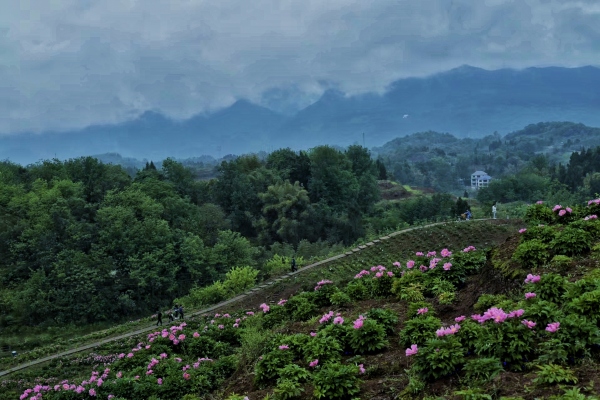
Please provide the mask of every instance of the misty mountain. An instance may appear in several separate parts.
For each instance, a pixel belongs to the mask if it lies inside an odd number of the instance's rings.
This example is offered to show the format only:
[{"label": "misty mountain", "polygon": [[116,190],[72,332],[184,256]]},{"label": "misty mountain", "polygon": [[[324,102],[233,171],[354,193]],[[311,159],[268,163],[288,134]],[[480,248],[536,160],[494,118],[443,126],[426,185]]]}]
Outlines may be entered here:
[{"label": "misty mountain", "polygon": [[175,121],[151,110],[130,121],[113,125],[100,125],[70,132],[24,133],[0,138],[0,158],[25,164],[52,157],[67,158],[104,153],[116,152],[125,157],[160,160],[168,157],[185,158],[206,155],[221,157],[227,154],[239,154],[285,147],[305,149],[321,144],[347,145],[361,142],[364,133],[366,147],[380,146],[389,141],[415,132],[432,131],[449,132],[458,138],[486,136],[495,131],[503,135],[541,121],[570,121],[600,127],[600,69],[595,67],[568,68],[550,67],[519,70],[505,69],[490,71],[468,66],[464,66],[425,78],[406,78],[392,83],[383,95],[369,94],[350,96],[335,90],[328,90],[317,101],[292,115],[285,115],[244,100],[239,100],[231,106],[209,115],[198,115],[184,121]]}]

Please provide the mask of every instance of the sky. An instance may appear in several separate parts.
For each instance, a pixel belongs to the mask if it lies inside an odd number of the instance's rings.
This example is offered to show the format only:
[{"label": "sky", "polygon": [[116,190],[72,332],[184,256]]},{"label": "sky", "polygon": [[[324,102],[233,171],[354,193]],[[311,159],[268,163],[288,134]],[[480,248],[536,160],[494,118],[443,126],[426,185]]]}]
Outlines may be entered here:
[{"label": "sky", "polygon": [[600,0],[187,0],[20,0],[0,2],[0,134],[76,129],[95,124],[112,124],[134,118],[145,111],[154,110],[175,119],[184,119],[196,114],[213,112],[243,98],[282,112],[293,112],[317,100],[326,89],[335,88],[351,95],[369,92],[383,93],[391,82],[400,78],[425,76],[466,64],[488,69],[551,66],[575,67],[600,64]]}]

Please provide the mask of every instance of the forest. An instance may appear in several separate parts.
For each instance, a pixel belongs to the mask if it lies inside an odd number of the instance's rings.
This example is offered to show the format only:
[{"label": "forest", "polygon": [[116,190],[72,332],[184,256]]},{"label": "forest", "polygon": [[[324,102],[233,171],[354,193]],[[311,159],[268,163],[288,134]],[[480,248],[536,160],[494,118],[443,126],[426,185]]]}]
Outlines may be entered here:
[{"label": "forest", "polygon": [[[256,155],[244,156],[220,163],[215,180],[197,180],[192,170],[171,159],[163,160],[160,170],[150,161],[132,177],[121,166],[102,163],[91,156],[64,161],[49,160],[24,167],[5,161],[0,164],[0,306],[3,310],[0,327],[12,329],[22,326],[48,326],[69,323],[86,324],[104,321],[121,321],[154,312],[158,307],[169,306],[174,298],[187,294],[192,287],[202,287],[223,278],[233,266],[250,266],[262,273],[265,261],[277,254],[293,254],[308,258],[351,244],[375,226],[379,229],[394,228],[401,224],[395,210],[377,205],[381,195],[376,181],[386,168],[372,159],[367,149],[354,145],[343,151],[322,145],[302,153],[280,148],[261,161]],[[451,196],[439,194],[435,199],[422,197],[409,201],[404,211],[419,207],[421,218],[450,215]]]}]

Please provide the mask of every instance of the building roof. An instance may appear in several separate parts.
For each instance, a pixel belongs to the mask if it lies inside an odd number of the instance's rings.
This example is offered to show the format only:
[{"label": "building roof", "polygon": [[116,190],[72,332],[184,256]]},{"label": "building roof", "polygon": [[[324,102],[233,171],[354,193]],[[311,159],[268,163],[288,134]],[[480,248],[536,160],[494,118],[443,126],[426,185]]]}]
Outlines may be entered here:
[{"label": "building roof", "polygon": [[471,174],[473,175],[487,175],[487,173],[483,171],[475,171],[475,172]]},{"label": "building roof", "polygon": [[486,174],[486,175],[481,176],[480,175],[479,180],[490,180],[492,179],[491,176],[490,176]]}]

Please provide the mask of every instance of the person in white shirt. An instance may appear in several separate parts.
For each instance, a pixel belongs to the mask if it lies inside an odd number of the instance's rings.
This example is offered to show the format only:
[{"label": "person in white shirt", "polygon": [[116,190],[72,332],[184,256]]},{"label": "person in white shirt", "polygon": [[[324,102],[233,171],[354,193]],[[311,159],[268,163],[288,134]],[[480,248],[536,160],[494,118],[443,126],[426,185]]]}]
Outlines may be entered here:
[{"label": "person in white shirt", "polygon": [[493,219],[496,219],[496,212],[497,210],[495,202],[492,207]]}]

